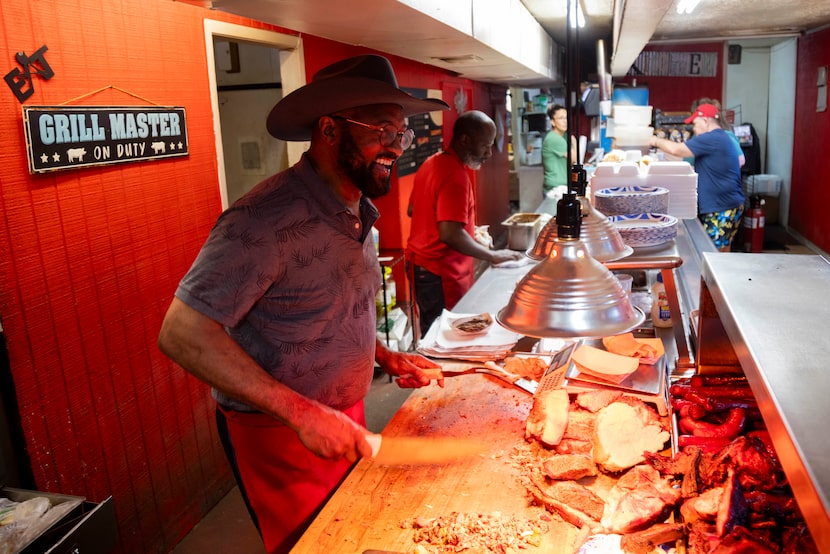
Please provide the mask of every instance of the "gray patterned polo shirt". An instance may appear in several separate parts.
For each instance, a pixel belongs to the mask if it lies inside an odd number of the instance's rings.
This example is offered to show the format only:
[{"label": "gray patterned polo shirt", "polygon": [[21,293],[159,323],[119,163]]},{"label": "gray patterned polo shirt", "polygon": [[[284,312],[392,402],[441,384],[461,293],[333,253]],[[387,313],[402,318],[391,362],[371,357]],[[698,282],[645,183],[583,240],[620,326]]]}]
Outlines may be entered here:
[{"label": "gray patterned polo shirt", "polygon": [[[263,181],[221,215],[190,269],[180,283],[175,295],[191,307],[224,325],[228,333],[272,376],[299,393],[337,409],[349,408],[367,394],[373,375],[376,332],[375,296],[381,285],[381,274],[370,231],[379,214],[370,199],[361,199],[359,222],[319,179],[306,155],[298,164]],[[252,409],[214,389],[214,397],[226,407],[244,411]]]}]

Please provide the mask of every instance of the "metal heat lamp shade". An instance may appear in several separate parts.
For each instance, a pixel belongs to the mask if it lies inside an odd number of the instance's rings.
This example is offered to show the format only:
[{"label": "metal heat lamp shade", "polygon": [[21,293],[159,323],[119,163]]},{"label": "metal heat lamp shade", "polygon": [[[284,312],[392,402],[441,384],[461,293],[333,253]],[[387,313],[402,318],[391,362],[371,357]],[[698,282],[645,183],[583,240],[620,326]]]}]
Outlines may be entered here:
[{"label": "metal heat lamp shade", "polygon": [[643,312],[632,306],[628,296],[612,273],[603,265],[589,255],[585,246],[579,239],[581,214],[581,206],[575,194],[569,192],[557,204],[558,235],[548,256],[533,268],[518,283],[507,305],[497,315],[498,322],[504,327],[523,335],[542,338],[549,337],[571,338],[578,337],[602,337],[626,332],[642,324],[645,318]]},{"label": "metal heat lamp shade", "polygon": [[[585,195],[585,172],[581,165],[574,165],[571,171],[571,183],[570,190],[575,190],[581,206],[582,219],[579,237],[590,255],[601,263],[620,259],[633,253],[633,249],[624,243],[620,234],[609,218],[594,208]],[[536,260],[543,260],[550,254],[558,234],[558,227],[556,218],[552,218],[541,230],[533,246],[525,255]]]}]

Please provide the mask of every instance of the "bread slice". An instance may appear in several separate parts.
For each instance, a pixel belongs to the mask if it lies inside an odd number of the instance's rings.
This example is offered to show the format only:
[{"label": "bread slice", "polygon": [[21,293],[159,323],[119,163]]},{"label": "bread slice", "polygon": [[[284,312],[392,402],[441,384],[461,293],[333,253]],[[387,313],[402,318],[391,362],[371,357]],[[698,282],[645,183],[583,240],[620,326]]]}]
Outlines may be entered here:
[{"label": "bread slice", "polygon": [[588,345],[583,344],[572,353],[572,360],[580,371],[598,378],[619,384],[639,368],[639,359],[634,357],[622,356]]},{"label": "bread slice", "polygon": [[603,347],[609,352],[623,356],[639,358],[640,363],[651,364],[655,363],[664,353],[664,347],[660,338],[635,338],[632,332],[610,336],[602,338]]},{"label": "bread slice", "polygon": [[525,438],[535,438],[547,446],[555,446],[560,442],[564,435],[567,426],[570,403],[568,393],[563,389],[550,389],[537,394],[526,423]]}]

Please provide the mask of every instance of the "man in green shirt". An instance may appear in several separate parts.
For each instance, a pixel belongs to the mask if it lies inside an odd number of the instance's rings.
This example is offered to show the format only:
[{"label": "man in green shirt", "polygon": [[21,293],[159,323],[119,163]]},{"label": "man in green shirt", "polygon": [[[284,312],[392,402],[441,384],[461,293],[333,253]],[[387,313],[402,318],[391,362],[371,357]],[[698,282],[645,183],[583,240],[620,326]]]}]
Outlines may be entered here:
[{"label": "man in green shirt", "polygon": [[547,113],[551,121],[551,129],[544,138],[542,146],[542,160],[544,169],[543,192],[546,196],[556,187],[560,187],[563,195],[566,191],[568,175],[567,158],[568,141],[566,137],[568,122],[566,107],[555,103],[548,108]]}]

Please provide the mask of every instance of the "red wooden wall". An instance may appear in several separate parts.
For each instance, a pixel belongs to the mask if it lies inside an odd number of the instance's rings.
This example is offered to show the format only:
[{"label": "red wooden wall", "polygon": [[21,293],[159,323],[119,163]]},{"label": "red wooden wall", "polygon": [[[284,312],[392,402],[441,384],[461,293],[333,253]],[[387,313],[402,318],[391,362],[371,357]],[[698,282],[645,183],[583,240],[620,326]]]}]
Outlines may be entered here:
[{"label": "red wooden wall", "polygon": [[221,209],[202,20],[209,16],[248,25],[261,25],[176,2],[155,0],[63,1],[4,0],[0,9],[3,74],[15,67],[15,52],[31,53],[46,44],[45,58],[55,75],[49,81],[33,77],[34,94],[25,105],[142,105],[148,102],[185,107],[190,147],[189,157],[28,175],[20,102],[4,85],[0,97],[0,308],[27,446],[37,490],[82,496],[98,503],[112,494],[119,527],[121,552],[163,551],[180,539],[233,484],[215,433],[208,389],[165,361],[155,346],[159,325],[179,278],[185,272]]},{"label": "red wooden wall", "polygon": [[[35,93],[25,105],[142,105],[146,102],[185,107],[190,154],[186,157],[28,175],[20,104],[9,88],[0,85],[0,311],[27,445],[37,490],[82,496],[96,503],[113,496],[120,537],[118,552],[168,552],[234,484],[215,433],[212,401],[207,388],[170,362],[156,350],[156,333],[179,280],[188,268],[221,210],[203,25],[206,18],[291,33],[283,29],[170,0],[4,0],[0,6],[0,56],[3,74],[16,67],[15,52],[32,53],[47,44],[45,57],[55,74],[49,81],[34,76]],[[445,83],[464,85],[472,91],[469,106],[491,112],[490,88],[420,64],[392,58],[401,86],[443,90]],[[408,234],[408,221],[400,208],[409,198],[404,178],[391,196],[380,201],[383,247],[402,247]],[[501,221],[496,204],[507,206],[507,154],[480,172],[484,211]],[[364,50],[305,35],[306,74],[310,76],[327,63]]]},{"label": "red wooden wall", "polygon": [[816,109],[818,92],[817,75],[819,67],[830,68],[830,29],[825,29],[799,38],[796,78],[795,130],[789,216],[788,225],[825,252],[830,252],[830,218],[827,214],[830,206],[830,166],[826,152],[830,141],[830,112],[826,109],[820,113]]}]

